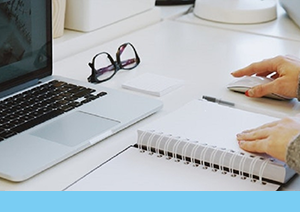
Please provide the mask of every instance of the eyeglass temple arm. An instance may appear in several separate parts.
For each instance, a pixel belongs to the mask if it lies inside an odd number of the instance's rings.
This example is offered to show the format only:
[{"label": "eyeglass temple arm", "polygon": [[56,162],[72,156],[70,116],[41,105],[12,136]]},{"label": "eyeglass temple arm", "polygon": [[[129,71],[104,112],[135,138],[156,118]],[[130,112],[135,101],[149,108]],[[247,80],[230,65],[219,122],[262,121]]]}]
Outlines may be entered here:
[{"label": "eyeglass temple arm", "polygon": [[[95,70],[97,74],[97,75],[101,75],[105,73],[110,71],[114,71],[115,70],[115,66],[113,65],[109,65],[109,66],[98,69],[95,69]],[[136,62],[138,60],[135,58],[131,58],[133,59],[124,60],[126,61],[121,61],[122,68],[123,67],[124,67],[131,64]],[[92,69],[93,68],[93,64],[91,63],[89,63],[89,65]]]},{"label": "eyeglass temple arm", "polygon": [[121,61],[121,63],[122,67],[135,63],[136,63],[137,59],[135,58],[131,58],[133,59],[124,60],[126,61]]},{"label": "eyeglass temple arm", "polygon": [[[103,74],[109,71],[113,71],[114,69],[114,65],[109,65],[109,66],[101,68],[97,70],[96,70],[98,74]],[[136,59],[134,58],[130,59],[124,61],[121,61],[122,68],[123,67],[129,65],[136,62]]]}]

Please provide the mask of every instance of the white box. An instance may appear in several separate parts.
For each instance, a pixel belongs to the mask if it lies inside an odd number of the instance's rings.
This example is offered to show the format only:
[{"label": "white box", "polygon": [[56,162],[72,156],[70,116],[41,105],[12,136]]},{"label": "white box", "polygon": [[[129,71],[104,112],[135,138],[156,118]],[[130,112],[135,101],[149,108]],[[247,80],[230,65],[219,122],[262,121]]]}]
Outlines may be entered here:
[{"label": "white box", "polygon": [[95,30],[125,19],[129,17],[133,16],[151,9],[155,7],[155,0],[67,0],[66,12],[65,23],[65,28],[80,31],[87,32]]}]

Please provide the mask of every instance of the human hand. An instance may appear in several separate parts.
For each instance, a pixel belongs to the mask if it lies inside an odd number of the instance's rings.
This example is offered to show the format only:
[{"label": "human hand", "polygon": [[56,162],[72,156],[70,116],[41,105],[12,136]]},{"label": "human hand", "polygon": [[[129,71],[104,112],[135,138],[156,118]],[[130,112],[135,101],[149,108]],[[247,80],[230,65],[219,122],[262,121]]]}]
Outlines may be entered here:
[{"label": "human hand", "polygon": [[265,77],[270,77],[274,79],[274,81],[263,85],[259,85],[252,88],[248,90],[245,94],[249,97],[261,97],[273,93],[277,94],[291,98],[297,97],[298,89],[298,85],[300,70],[300,59],[289,56],[278,56],[273,58],[264,60],[263,61],[254,63],[244,68],[234,72],[231,74],[235,77],[249,76],[253,75]]},{"label": "human hand", "polygon": [[285,162],[287,149],[288,145],[292,141],[299,135],[300,131],[300,114],[296,115],[298,116],[293,117],[285,118],[278,121],[272,122],[261,126],[257,128],[245,131],[237,135],[237,139],[241,148],[247,151],[251,152],[262,153],[266,153],[271,156]]}]

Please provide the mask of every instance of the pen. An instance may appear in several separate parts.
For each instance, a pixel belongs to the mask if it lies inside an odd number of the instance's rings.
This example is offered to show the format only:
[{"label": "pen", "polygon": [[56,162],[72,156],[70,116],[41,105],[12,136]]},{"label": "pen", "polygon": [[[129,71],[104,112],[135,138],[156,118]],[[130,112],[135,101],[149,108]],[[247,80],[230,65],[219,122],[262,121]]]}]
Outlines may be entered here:
[{"label": "pen", "polygon": [[208,101],[216,103],[223,105],[234,107],[235,105],[234,103],[226,101],[212,97],[208,96],[203,95],[205,96],[202,96],[202,98]]},{"label": "pen", "polygon": [[202,99],[207,100],[207,101],[215,103],[226,106],[234,107],[238,109],[250,112],[259,113],[259,114],[268,115],[273,117],[282,118],[288,116],[285,114],[280,112],[267,110],[260,108],[247,106],[242,104],[236,104],[232,102],[226,101],[213,97],[204,95],[203,97],[202,95]]}]

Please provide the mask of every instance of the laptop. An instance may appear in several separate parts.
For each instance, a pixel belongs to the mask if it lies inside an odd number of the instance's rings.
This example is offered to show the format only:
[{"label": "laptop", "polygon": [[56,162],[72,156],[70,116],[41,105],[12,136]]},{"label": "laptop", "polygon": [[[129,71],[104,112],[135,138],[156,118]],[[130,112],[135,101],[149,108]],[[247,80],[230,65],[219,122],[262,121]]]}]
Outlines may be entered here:
[{"label": "laptop", "polygon": [[51,0],[21,0],[17,1],[7,0],[0,0],[0,177],[8,180],[17,182],[26,180],[58,163],[148,116],[162,108],[161,101],[113,89],[52,75],[52,43]]}]

